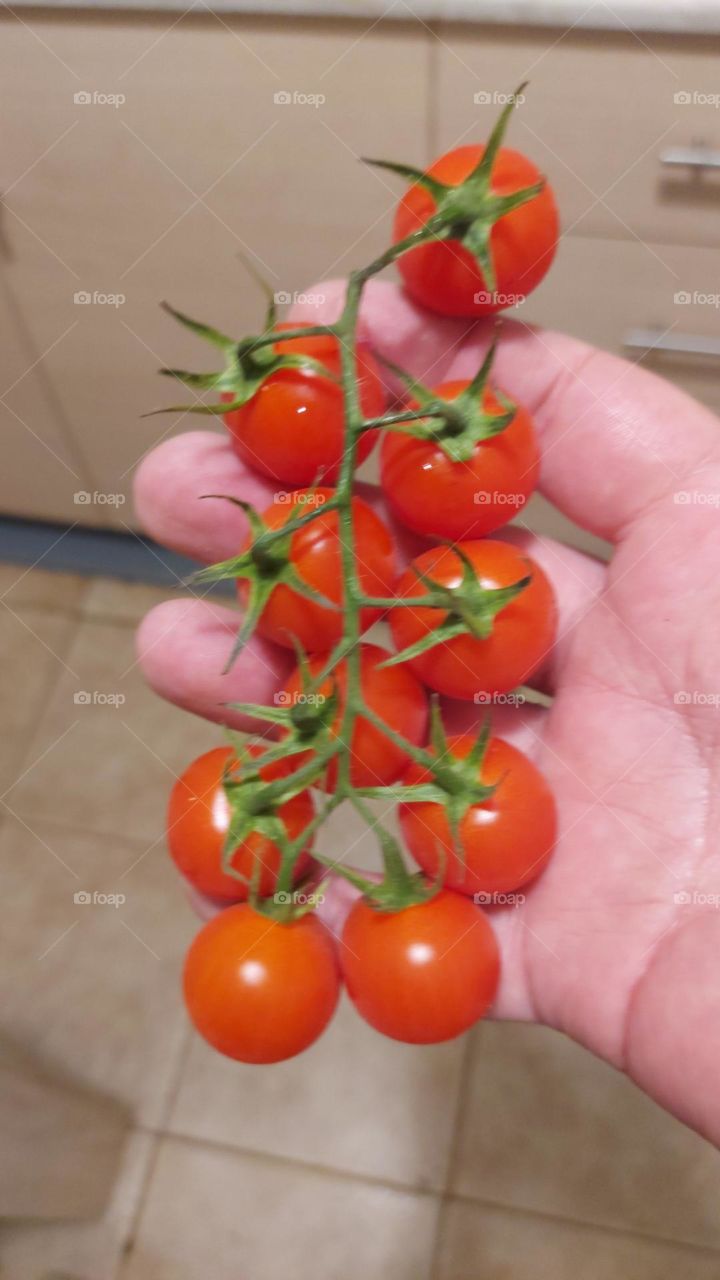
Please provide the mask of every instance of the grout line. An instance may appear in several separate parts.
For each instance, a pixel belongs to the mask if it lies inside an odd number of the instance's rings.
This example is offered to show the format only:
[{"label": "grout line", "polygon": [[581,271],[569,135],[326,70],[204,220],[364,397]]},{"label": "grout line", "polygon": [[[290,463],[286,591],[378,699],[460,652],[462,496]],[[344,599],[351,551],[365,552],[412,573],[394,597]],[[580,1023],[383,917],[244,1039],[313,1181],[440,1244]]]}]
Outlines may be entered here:
[{"label": "grout line", "polygon": [[[232,1155],[245,1159],[262,1161],[328,1177],[345,1182],[361,1183],[369,1187],[380,1188],[407,1195],[418,1196],[440,1203],[441,1208],[456,1204],[559,1225],[568,1228],[669,1247],[689,1249],[701,1256],[720,1258],[720,1243],[716,1246],[678,1237],[663,1236],[626,1226],[618,1226],[536,1209],[522,1205],[514,1205],[459,1193],[444,1193],[431,1188],[412,1184],[262,1150],[242,1147],[215,1139],[202,1138],[181,1132],[154,1129],[148,1126],[138,1126],[138,1131],[162,1139],[167,1139],[188,1147]],[[430,1280],[437,1280],[433,1269]],[[435,1256],[433,1266],[438,1263]]]},{"label": "grout line", "polygon": [[406,1195],[418,1196],[437,1201],[441,1195],[437,1189],[340,1167],[328,1165],[318,1161],[309,1161],[264,1150],[239,1146],[218,1139],[204,1138],[173,1130],[156,1131],[142,1126],[141,1132],[155,1133],[159,1136],[188,1146],[260,1161],[268,1161],[274,1164],[290,1166],[295,1169],[333,1178],[342,1181],[359,1182],[370,1187],[381,1188]]},{"label": "grout line", "polygon": [[474,1043],[479,1030],[475,1026],[467,1036],[461,1063],[449,1146],[445,1180],[440,1200],[430,1268],[430,1280],[437,1280],[446,1237],[447,1211],[452,1198],[451,1189],[459,1153],[463,1117],[469,1089]]}]

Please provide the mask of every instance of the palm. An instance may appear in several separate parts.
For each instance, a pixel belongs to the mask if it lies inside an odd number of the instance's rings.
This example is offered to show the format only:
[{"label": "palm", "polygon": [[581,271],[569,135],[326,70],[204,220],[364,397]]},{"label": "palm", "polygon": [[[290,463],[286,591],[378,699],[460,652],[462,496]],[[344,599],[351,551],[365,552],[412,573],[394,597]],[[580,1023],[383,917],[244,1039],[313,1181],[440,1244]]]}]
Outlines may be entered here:
[{"label": "palm", "polygon": [[[720,893],[720,868],[711,810],[719,716],[708,697],[714,691],[715,637],[720,610],[716,573],[720,543],[720,455],[713,416],[661,381],[571,340],[509,324],[496,366],[499,384],[531,409],[542,434],[544,491],[569,517],[618,545],[610,568],[554,542],[519,533],[554,580],[560,606],[560,635],[546,678],[556,697],[551,709],[502,710],[495,729],[529,749],[553,784],[559,804],[561,832],[555,856],[520,908],[495,908],[504,961],[498,1015],[536,1019],[565,1030],[594,1051],[629,1071],[662,1101],[700,1127],[720,1132],[720,1116],[697,1098],[687,1102],[672,1068],[658,1066],[657,1045],[676,1050],[664,1011],[679,1004],[699,1028],[719,1002],[713,985],[697,1002],[692,973],[720,943],[717,919],[700,902],[678,903],[676,894]],[[193,601],[163,605],[145,620],[139,642],[146,675],[160,693],[198,713],[220,720],[228,700],[268,701],[288,670],[288,656],[255,640],[228,676],[220,676],[235,622],[219,607]],[[263,502],[272,486],[243,471],[222,439],[198,434],[169,441],[146,459],[138,477],[137,501],[145,526],[160,540],[201,559],[219,559],[235,551],[244,528],[236,508],[192,501],[207,492],[224,492]],[[389,284],[369,288],[363,317],[370,339],[384,354],[430,382],[474,373],[488,336],[480,328],[419,313]],[[446,706],[448,728],[464,727],[476,717],[472,703]],[[707,1049],[696,1052],[695,1073],[710,1076],[715,1064]],[[342,286],[325,286],[327,319],[337,308]],[[332,909],[337,912],[348,891],[339,890]],[[695,496],[678,504],[678,491]],[[694,700],[678,704],[682,691]]]}]

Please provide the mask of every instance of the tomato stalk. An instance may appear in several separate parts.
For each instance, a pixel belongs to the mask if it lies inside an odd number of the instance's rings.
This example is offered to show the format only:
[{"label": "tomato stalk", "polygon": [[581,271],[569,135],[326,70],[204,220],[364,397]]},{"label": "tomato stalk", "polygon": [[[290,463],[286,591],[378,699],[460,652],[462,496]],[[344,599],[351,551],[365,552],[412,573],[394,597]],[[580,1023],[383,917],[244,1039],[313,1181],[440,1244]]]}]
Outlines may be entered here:
[{"label": "tomato stalk", "polygon": [[[529,576],[498,590],[483,588],[461,550],[461,583],[450,589],[417,572],[426,594],[404,598],[368,594],[358,576],[353,517],[353,484],[361,439],[370,430],[396,431],[436,442],[455,463],[469,459],[478,444],[506,430],[518,407],[496,390],[493,403],[486,395],[496,343],[492,344],[475,377],[455,398],[444,398],[385,360],[413,402],[391,413],[364,415],[358,381],[358,318],[366,283],[414,249],[434,241],[457,240],[474,255],[489,289],[496,287],[489,237],[495,222],[539,194],[542,182],[503,197],[492,192],[492,170],[513,104],[502,113],[475,168],[459,185],[447,185],[409,166],[373,161],[428,189],[436,207],[420,227],[388,247],[375,261],[350,274],[341,315],[333,324],[277,328],[274,303],[270,300],[262,333],[239,342],[168,307],[181,323],[221,351],[226,365],[218,374],[192,374],[170,368],[162,371],[199,392],[218,392],[220,403],[189,406],[191,412],[229,414],[247,404],[268,378],[282,370],[300,369],[340,383],[343,405],[343,451],[332,499],[271,529],[247,503],[231,498],[249,518],[251,541],[241,554],[197,573],[196,581],[236,578],[247,582],[248,608],[227,666],[248,639],[273,591],[280,585],[325,607],[339,607],[302,581],[289,559],[291,536],[330,510],[337,512],[343,613],[341,636],[312,678],[304,652],[298,653],[302,696],[290,705],[231,704],[234,710],[263,721],[280,737],[238,779],[228,775],[226,789],[232,813],[223,862],[230,875],[233,847],[255,830],[276,842],[281,857],[277,886],[282,905],[258,899],[258,876],[250,884],[250,902],[275,917],[290,918],[299,910],[283,900],[291,894],[296,864],[311,838],[341,802],[347,799],[375,832],[381,849],[385,874],[380,885],[317,854],[318,860],[342,873],[381,910],[392,911],[423,901],[438,891],[439,883],[408,872],[399,844],[373,815],[368,800],[441,802],[455,837],[462,817],[472,805],[485,802],[495,791],[478,780],[490,730],[485,724],[467,758],[455,757],[448,747],[436,701],[432,709],[431,749],[417,746],[387,723],[364,697],[361,660],[362,613],[363,609],[432,608],[442,612],[435,631],[379,665],[386,668],[420,655],[442,641],[465,633],[479,639],[489,636],[496,615],[530,584]],[[426,782],[371,787],[352,784],[352,732],[361,717],[427,775]],[[330,765],[335,772],[331,793],[301,833],[290,840],[278,812],[283,803],[327,778]],[[288,341],[322,336],[336,340],[340,359],[339,379],[308,355],[287,353]],[[342,701],[334,684],[328,697],[319,692],[342,664],[345,672]],[[300,767],[267,781],[267,768],[296,757]]]}]

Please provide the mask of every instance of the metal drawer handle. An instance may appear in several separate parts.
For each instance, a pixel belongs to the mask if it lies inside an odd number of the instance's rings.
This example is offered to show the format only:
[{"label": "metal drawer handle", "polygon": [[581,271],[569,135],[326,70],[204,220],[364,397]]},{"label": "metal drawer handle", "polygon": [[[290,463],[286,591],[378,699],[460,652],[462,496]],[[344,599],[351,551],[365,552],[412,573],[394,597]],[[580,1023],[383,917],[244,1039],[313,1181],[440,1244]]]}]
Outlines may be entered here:
[{"label": "metal drawer handle", "polygon": [[658,328],[633,328],[626,332],[622,341],[623,348],[630,350],[656,351],[715,357],[720,357],[720,338],[709,336],[678,333],[674,332],[667,334]]},{"label": "metal drawer handle", "polygon": [[697,169],[720,169],[720,151],[701,144],[690,145],[690,146],[669,148],[660,153],[660,161],[662,165],[686,167]]}]

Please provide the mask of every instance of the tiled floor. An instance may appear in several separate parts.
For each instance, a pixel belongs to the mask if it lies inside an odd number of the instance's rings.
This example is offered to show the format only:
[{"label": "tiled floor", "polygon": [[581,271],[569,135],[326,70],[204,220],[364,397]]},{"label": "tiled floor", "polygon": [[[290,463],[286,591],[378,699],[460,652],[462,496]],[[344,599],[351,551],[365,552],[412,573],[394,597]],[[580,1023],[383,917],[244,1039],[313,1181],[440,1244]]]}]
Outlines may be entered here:
[{"label": "tiled floor", "polygon": [[[327,1035],[300,1059],[267,1070],[234,1065],[211,1053],[187,1028],[177,988],[181,957],[196,925],[163,850],[163,810],[169,783],[186,761],[218,740],[218,731],[157,701],[144,687],[134,664],[133,627],[142,612],[164,594],[154,589],[0,566],[3,733],[0,737],[0,858],[4,905],[0,966],[1,1028],[74,1080],[123,1100],[135,1121],[113,1198],[99,1222],[67,1225],[5,1224],[0,1228],[0,1274],[4,1280],[206,1280],[353,1280],[369,1276],[400,1280],[655,1280],[679,1273],[693,1280],[720,1277],[720,1156],[642,1097],[628,1082],[561,1038],[534,1028],[486,1024],[464,1041],[419,1051],[375,1037],[345,1003]],[[75,903],[76,892],[124,894],[121,907]],[[327,839],[350,839],[344,822]]]}]

